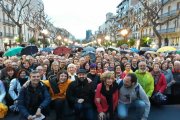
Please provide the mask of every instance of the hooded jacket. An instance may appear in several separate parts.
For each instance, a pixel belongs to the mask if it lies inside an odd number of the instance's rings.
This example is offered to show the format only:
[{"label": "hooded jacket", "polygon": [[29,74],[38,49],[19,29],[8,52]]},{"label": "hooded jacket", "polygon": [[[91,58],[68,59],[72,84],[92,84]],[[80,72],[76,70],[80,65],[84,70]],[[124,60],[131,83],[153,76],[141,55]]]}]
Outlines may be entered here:
[{"label": "hooded jacket", "polygon": [[[133,101],[138,100],[142,100],[145,104],[146,105],[145,110],[143,117],[148,118],[148,117],[150,110],[150,102],[148,97],[142,87],[139,83],[136,83],[135,85],[129,88],[126,88],[124,85],[120,88],[119,93],[120,94],[119,98],[119,102],[123,103],[124,104],[131,104]],[[137,95],[137,91],[136,89],[138,86],[138,92],[139,92]]]},{"label": "hooded jacket", "polygon": [[146,93],[148,97],[151,97],[154,90],[154,79],[151,74],[152,73],[150,73],[146,71],[146,73],[140,73],[138,69],[135,73],[137,77],[138,81],[138,82],[142,87]]}]

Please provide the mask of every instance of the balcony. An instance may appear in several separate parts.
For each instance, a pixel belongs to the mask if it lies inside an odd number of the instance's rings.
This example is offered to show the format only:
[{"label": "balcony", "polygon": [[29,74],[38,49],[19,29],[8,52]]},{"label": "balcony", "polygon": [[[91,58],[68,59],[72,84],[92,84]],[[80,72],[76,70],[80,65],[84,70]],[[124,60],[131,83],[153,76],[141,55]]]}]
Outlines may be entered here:
[{"label": "balcony", "polygon": [[177,15],[177,14],[179,10],[173,10],[169,12],[167,12],[159,16],[160,18],[161,19],[162,19],[170,17]]},{"label": "balcony", "polygon": [[15,26],[15,23],[9,20],[7,20],[3,19],[3,24],[5,24]]},{"label": "balcony", "polygon": [[13,38],[15,35],[16,34],[10,33],[4,33],[4,37],[9,37]]},{"label": "balcony", "polygon": [[157,31],[162,34],[165,33],[170,33],[175,32],[175,28],[171,28],[167,29],[162,29]]}]

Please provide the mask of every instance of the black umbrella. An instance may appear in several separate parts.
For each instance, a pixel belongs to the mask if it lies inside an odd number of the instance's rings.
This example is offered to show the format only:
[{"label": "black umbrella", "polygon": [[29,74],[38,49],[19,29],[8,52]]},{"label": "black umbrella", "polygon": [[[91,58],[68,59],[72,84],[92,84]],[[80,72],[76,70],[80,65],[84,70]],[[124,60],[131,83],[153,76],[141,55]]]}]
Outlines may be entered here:
[{"label": "black umbrella", "polygon": [[21,54],[22,55],[32,55],[38,52],[38,50],[37,46],[33,45],[29,46],[26,46],[26,47],[22,49]]}]

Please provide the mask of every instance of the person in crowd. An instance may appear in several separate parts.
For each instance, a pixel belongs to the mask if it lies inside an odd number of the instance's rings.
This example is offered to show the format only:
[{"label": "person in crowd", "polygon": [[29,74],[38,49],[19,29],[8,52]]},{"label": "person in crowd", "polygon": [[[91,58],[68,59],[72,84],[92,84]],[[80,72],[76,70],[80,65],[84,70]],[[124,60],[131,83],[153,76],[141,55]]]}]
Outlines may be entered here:
[{"label": "person in crowd", "polygon": [[85,58],[83,57],[82,56],[79,60],[80,66],[80,68],[82,68],[85,62]]},{"label": "person in crowd", "polygon": [[25,69],[20,69],[17,74],[16,78],[12,79],[9,86],[9,92],[8,90],[9,94],[13,100],[14,102],[15,103],[17,99],[20,92],[20,90],[24,83],[28,81],[28,75]]},{"label": "person in crowd", "polygon": [[76,71],[76,65],[72,63],[67,66],[67,70],[70,80],[75,81]]},{"label": "person in crowd", "polygon": [[128,58],[126,57],[122,57],[121,60],[121,64],[120,62],[121,66],[121,70],[124,71],[125,69],[125,65],[124,67],[125,63],[129,62],[128,61]]},{"label": "person in crowd", "polygon": [[47,80],[46,75],[45,71],[44,73],[44,68],[40,65],[36,67],[36,70],[40,72],[39,73],[42,81],[43,80]]},{"label": "person in crowd", "polygon": [[136,71],[135,73],[138,79],[138,81],[143,88],[149,98],[152,96],[154,89],[154,79],[151,74],[151,73],[148,72],[146,68],[147,66],[146,62],[142,61],[140,63],[139,61],[138,68],[140,69],[136,70]]},{"label": "person in crowd", "polygon": [[133,73],[133,71],[131,69],[131,63],[128,62],[124,64],[125,68],[125,70],[122,74],[121,78],[123,79],[128,73]]},{"label": "person in crowd", "polygon": [[31,65],[30,66],[30,61],[29,60],[25,60],[22,65],[21,68],[26,70],[29,75],[32,70],[30,67]]},{"label": "person in crowd", "polygon": [[58,71],[57,77],[58,78],[54,79],[42,81],[49,89],[51,97],[51,103],[52,103],[54,108],[56,112],[56,120],[64,119],[63,116],[63,110],[66,109],[65,106],[66,95],[66,91],[68,87],[71,82],[71,81],[68,76],[69,76],[67,72],[68,71],[60,71],[59,73]]},{"label": "person in crowd", "polygon": [[65,58],[61,58],[59,66],[59,70],[67,70],[66,62]]},{"label": "person in crowd", "polygon": [[96,69],[97,67],[95,63],[92,63],[90,66],[90,71],[87,75],[87,79],[88,78],[91,80],[94,87],[94,91],[96,88],[98,83],[100,83],[100,77],[97,73]]},{"label": "person in crowd", "polygon": [[123,73],[121,69],[121,66],[120,65],[116,65],[115,68],[115,72],[114,70],[115,76],[115,78],[118,79],[122,79],[122,73]]},{"label": "person in crowd", "polygon": [[0,79],[2,80],[6,78],[5,77],[7,76],[7,67],[12,67],[12,63],[11,65],[12,61],[13,60],[8,59],[4,61],[4,64],[5,66],[1,71]]},{"label": "person in crowd", "polygon": [[109,68],[110,64],[111,63],[107,62],[105,64],[104,62],[104,67],[105,67]]},{"label": "person in crowd", "polygon": [[0,79],[0,103],[5,103],[3,104],[7,103],[5,101],[6,92],[5,87],[2,81]]},{"label": "person in crowd", "polygon": [[73,64],[77,65],[77,64],[79,61],[79,59],[77,57],[73,59]]},{"label": "person in crowd", "polygon": [[7,74],[4,79],[2,79],[3,82],[5,87],[6,93],[7,93],[5,98],[6,100],[6,104],[9,106],[13,104],[13,101],[10,96],[8,92],[11,80],[15,78],[16,78],[16,73],[14,68],[12,67],[6,67],[6,70]]},{"label": "person in crowd", "polygon": [[96,62],[97,66],[96,70],[98,75],[100,76],[103,72],[103,66],[102,62],[97,62],[97,64]]},{"label": "person in crowd", "polygon": [[1,70],[5,67],[4,62],[4,60],[1,56],[0,59],[0,70]]},{"label": "person in crowd", "polygon": [[168,64],[168,68],[172,71],[174,68],[173,62],[171,61],[169,61]]},{"label": "person in crowd", "polygon": [[44,59],[42,63],[44,63],[41,65],[47,65],[46,73],[46,77],[48,72],[49,73],[51,70],[51,64],[52,64],[49,59]]},{"label": "person in crowd", "polygon": [[19,67],[18,62],[13,62],[11,63],[13,68],[14,68],[16,72],[19,71],[20,68]]},{"label": "person in crowd", "polygon": [[49,81],[50,77],[56,76],[59,70],[59,62],[57,61],[55,61],[52,63],[51,70],[47,75],[47,78]]},{"label": "person in crowd", "polygon": [[84,118],[86,120],[94,120],[95,113],[94,112],[94,107],[93,103],[94,99],[94,88],[93,84],[88,82],[87,78],[87,74],[85,69],[78,69],[77,74],[76,80],[71,82],[70,85],[69,85],[66,93],[67,99],[71,107],[75,110],[75,114],[76,120],[82,120]]},{"label": "person in crowd", "polygon": [[100,120],[115,120],[115,111],[117,107],[118,103],[118,96],[119,98],[118,90],[118,86],[115,80],[114,72],[105,72],[104,74],[103,72],[101,79],[102,83],[99,83],[97,86],[95,96],[95,103],[97,108],[98,114]]},{"label": "person in crowd", "polygon": [[174,69],[172,70],[174,81],[175,79],[175,82],[172,87],[172,94],[175,95],[180,95],[180,61],[175,61],[174,64]]},{"label": "person in crowd", "polygon": [[17,73],[16,78],[12,79],[9,86],[9,90],[8,92],[10,96],[13,101],[13,105],[12,105],[9,107],[12,112],[17,112],[19,111],[17,105],[17,99],[19,95],[21,88],[22,87],[24,83],[28,81],[28,75],[25,69],[20,69]]},{"label": "person in crowd", "polygon": [[166,79],[167,87],[165,91],[165,95],[166,94],[170,95],[171,93],[171,87],[175,82],[174,78],[173,77],[172,71],[168,68],[168,62],[167,61],[163,61],[161,64],[161,70],[163,74],[164,74]]},{"label": "person in crowd", "polygon": [[131,68],[134,73],[136,70],[138,70],[138,64],[136,63],[138,63],[137,59],[133,58],[131,61]]},{"label": "person in crowd", "polygon": [[151,97],[154,103],[158,104],[162,104],[159,102],[161,102],[160,98],[157,102],[157,95],[160,94],[164,94],[165,90],[167,86],[167,84],[165,76],[161,71],[160,66],[158,63],[154,63],[153,66],[153,71],[151,71],[151,73],[154,79],[154,89],[153,96]]},{"label": "person in crowd", "polygon": [[28,81],[23,85],[18,97],[17,100],[18,107],[21,115],[20,119],[32,120],[36,118],[37,117],[42,117],[40,116],[45,115],[45,110],[49,104],[51,100],[50,94],[49,93],[45,85],[41,82],[40,81],[40,75],[38,71],[34,70],[35,71],[31,71],[30,76],[30,80]]},{"label": "person in crowd", "polygon": [[115,64],[114,61],[111,61],[109,64],[108,70],[110,71],[114,71]]},{"label": "person in crowd", "polygon": [[135,74],[134,73],[130,73],[126,75],[126,76],[123,80],[123,81],[118,84],[120,84],[119,93],[120,94],[119,98],[119,102],[117,110],[118,110],[118,116],[120,119],[124,119],[129,118],[129,120],[147,120],[150,110],[150,103],[149,99],[141,85],[137,82],[137,78]]}]

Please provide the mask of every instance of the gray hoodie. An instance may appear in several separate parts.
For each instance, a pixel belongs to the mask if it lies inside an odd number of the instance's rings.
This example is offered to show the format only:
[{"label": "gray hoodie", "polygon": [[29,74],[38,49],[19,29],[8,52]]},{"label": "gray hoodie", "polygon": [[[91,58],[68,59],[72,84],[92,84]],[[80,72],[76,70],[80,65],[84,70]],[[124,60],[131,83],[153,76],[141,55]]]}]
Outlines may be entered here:
[{"label": "gray hoodie", "polygon": [[[148,97],[142,87],[139,83],[135,83],[137,84],[133,86],[129,88],[128,88],[123,85],[120,89],[119,91],[120,91],[119,103],[120,102],[124,104],[129,104],[133,101],[137,100],[141,100],[144,101],[145,105],[146,105],[145,110],[143,117],[144,118],[148,118],[148,117],[150,110],[150,102]],[[138,86],[139,86],[138,90],[136,90],[134,89]],[[139,92],[139,95],[136,93]]]}]

